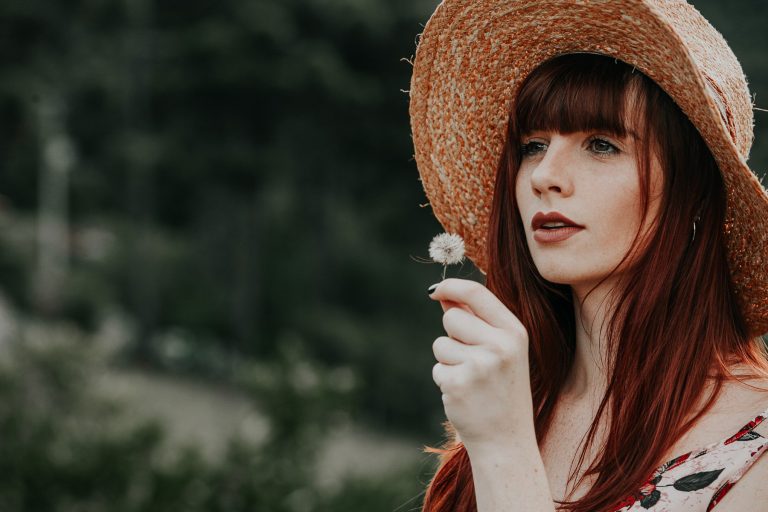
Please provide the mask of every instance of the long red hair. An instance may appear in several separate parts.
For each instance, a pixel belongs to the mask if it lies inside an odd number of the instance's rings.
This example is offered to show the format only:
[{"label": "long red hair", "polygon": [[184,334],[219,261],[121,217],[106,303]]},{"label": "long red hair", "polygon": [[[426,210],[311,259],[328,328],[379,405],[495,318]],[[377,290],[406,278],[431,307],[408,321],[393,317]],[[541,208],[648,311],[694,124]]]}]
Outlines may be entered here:
[{"label": "long red hair", "polygon": [[[723,228],[726,204],[726,193],[720,172],[702,137],[669,96],[644,74],[616,59],[590,54],[568,54],[547,61],[526,78],[509,119],[507,141],[499,162],[488,233],[488,262],[486,285],[522,322],[528,329],[530,372],[537,440],[540,447],[549,429],[557,401],[574,360],[576,323],[571,287],[546,281],[538,272],[529,253],[515,197],[515,181],[520,162],[520,135],[533,129],[567,132],[599,130],[623,137],[631,126],[639,132],[638,159],[642,209],[647,214],[651,157],[655,154],[664,170],[663,197],[655,226],[641,250],[638,236],[625,259],[632,257],[632,268],[621,274],[607,328],[608,386],[569,479],[572,490],[590,475],[595,480],[585,495],[576,501],[558,501],[561,511],[586,512],[610,510],[644,484],[672,446],[713,406],[724,380],[740,378],[728,371],[733,363],[746,363],[756,376],[768,377],[768,354],[760,337],[752,337],[737,303],[730,279]],[[427,447],[425,451],[441,455],[438,467],[426,490],[422,512],[475,512],[476,506],[470,460],[449,421],[444,423],[448,439],[441,448]],[[608,417],[605,439],[598,456],[575,481],[604,415]],[[697,414],[695,409],[707,389],[711,391]],[[693,219],[698,215],[695,238],[691,241]]]}]

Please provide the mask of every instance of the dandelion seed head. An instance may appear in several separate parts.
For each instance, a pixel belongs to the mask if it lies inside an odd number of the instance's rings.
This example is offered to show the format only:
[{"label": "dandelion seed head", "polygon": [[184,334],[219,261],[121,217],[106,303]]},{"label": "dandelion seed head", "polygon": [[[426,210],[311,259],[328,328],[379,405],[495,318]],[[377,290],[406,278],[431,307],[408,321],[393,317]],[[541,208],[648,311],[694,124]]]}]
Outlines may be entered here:
[{"label": "dandelion seed head", "polygon": [[447,265],[460,263],[464,260],[465,245],[463,240],[459,234],[442,233],[435,236],[432,240],[429,246],[429,254],[433,261]]}]

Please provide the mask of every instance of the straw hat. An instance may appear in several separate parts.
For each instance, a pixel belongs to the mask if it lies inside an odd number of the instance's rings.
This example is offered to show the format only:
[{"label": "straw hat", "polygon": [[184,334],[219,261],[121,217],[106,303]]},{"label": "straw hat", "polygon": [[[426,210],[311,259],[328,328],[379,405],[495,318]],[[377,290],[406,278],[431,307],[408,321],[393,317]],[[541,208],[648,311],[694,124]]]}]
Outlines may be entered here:
[{"label": "straw hat", "polygon": [[753,138],[752,103],[743,69],[724,39],[693,6],[678,0],[548,0],[539,2],[506,0],[443,0],[429,20],[418,42],[410,89],[410,114],[417,167],[433,212],[446,231],[460,234],[465,240],[467,256],[486,274],[486,237],[496,169],[505,140],[508,117],[523,79],[544,60],[565,53],[597,53],[611,56],[635,66],[665,90],[699,130],[714,155],[727,187],[726,237],[731,275],[742,311],[754,336],[768,332],[768,193],[746,163]]}]

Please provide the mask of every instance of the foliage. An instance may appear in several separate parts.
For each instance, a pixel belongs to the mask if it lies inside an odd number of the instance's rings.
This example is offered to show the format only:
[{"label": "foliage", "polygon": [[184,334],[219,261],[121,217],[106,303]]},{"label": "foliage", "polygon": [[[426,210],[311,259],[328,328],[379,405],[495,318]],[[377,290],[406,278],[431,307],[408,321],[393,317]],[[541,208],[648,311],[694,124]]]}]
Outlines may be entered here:
[{"label": "foliage", "polygon": [[[0,281],[20,309],[76,321],[84,328],[92,328],[104,307],[120,307],[137,320],[132,355],[140,364],[164,365],[152,343],[169,332],[184,332],[200,352],[216,352],[238,357],[274,357],[278,339],[296,333],[309,341],[312,354],[326,362],[352,365],[364,373],[365,415],[388,426],[415,428],[428,424],[423,409],[438,410],[430,383],[431,331],[421,322],[399,322],[403,318],[428,316],[435,309],[423,298],[423,289],[441,275],[414,264],[410,256],[426,256],[428,237],[438,226],[427,208],[412,160],[407,115],[409,72],[416,39],[433,1],[318,0],[192,2],[137,0],[118,2],[31,2],[0,4],[0,31],[8,35],[0,52],[5,72],[0,94],[0,154],[0,215],[10,216],[25,236],[11,240],[3,233]],[[40,310],[33,293],[37,262],[39,192],[51,136],[41,123],[41,104],[60,99],[61,121],[56,137],[70,140],[74,162],[68,177],[67,232],[72,245],[57,307]],[[406,410],[388,386],[391,381],[402,382],[413,398]],[[403,353],[414,365],[402,365]]]},{"label": "foliage", "polygon": [[45,339],[28,338],[13,343],[1,361],[0,378],[0,509],[11,512],[34,511],[146,512],[174,510],[215,512],[262,511],[280,512],[366,510],[393,510],[388,505],[418,495],[417,468],[375,483],[365,480],[351,480],[330,494],[317,486],[314,475],[318,444],[330,430],[354,386],[347,375],[309,360],[296,343],[287,349],[273,364],[243,367],[243,382],[259,399],[259,405],[271,421],[270,433],[263,442],[255,443],[233,438],[221,460],[206,461],[193,446],[178,452],[169,450],[163,428],[156,422],[131,420],[120,403],[105,399],[93,386],[93,376],[110,369],[103,353],[81,336],[78,330],[69,328]]}]

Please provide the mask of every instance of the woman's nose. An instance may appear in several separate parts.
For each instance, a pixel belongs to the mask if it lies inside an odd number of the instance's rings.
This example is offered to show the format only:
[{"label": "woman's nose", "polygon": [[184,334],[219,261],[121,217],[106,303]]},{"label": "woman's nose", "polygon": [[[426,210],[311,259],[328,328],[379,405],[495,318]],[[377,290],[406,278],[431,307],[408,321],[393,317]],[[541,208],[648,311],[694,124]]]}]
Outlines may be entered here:
[{"label": "woman's nose", "polygon": [[569,153],[568,144],[559,144],[552,142],[544,155],[537,163],[531,174],[531,184],[533,191],[537,196],[543,194],[555,193],[566,196],[572,194],[573,190],[573,186],[570,175],[570,170],[574,163]]}]

